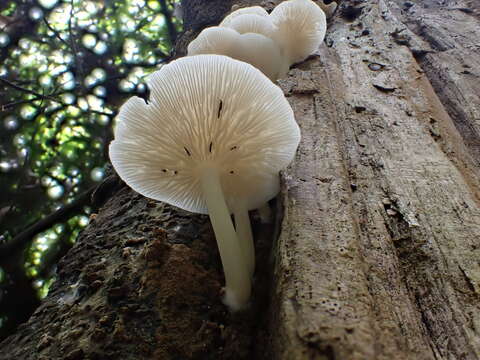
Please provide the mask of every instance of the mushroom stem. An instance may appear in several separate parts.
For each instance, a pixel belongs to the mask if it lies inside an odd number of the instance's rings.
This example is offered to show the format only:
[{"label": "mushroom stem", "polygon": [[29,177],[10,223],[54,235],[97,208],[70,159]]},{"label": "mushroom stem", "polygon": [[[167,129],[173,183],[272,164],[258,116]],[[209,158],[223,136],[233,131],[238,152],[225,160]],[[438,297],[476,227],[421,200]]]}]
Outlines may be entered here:
[{"label": "mushroom stem", "polygon": [[286,77],[287,77],[289,70],[290,72],[290,67],[293,63],[293,61],[289,60],[292,58],[291,57],[286,51],[282,51],[282,55],[281,64],[279,67],[278,79],[282,79]]},{"label": "mushroom stem", "polygon": [[225,295],[223,302],[232,310],[239,310],[245,306],[249,299],[251,290],[251,285],[250,276],[246,266],[244,258],[224,197],[218,172],[216,168],[208,167],[203,170],[200,176],[200,180],[202,189],[217,242],[225,276]]},{"label": "mushroom stem", "polygon": [[245,201],[242,199],[238,199],[234,210],[234,214],[236,229],[239,240],[240,248],[241,248],[250,277],[253,277],[254,272],[255,268],[255,251],[253,238],[250,220],[248,210]]}]

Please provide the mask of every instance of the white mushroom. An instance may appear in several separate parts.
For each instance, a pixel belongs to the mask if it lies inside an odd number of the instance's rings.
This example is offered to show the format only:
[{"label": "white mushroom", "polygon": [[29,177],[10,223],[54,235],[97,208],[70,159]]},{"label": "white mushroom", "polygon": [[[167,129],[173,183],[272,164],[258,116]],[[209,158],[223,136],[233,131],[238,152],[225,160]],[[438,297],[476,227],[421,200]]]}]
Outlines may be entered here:
[{"label": "white mushroom", "polygon": [[236,30],[224,27],[211,27],[202,31],[195,40],[190,43],[188,47],[188,55],[211,54],[216,54],[228,56],[248,63],[256,67],[272,80],[276,80],[282,69],[282,60],[279,47],[272,39],[263,35],[256,33],[239,34]]},{"label": "white mushroom", "polygon": [[310,0],[287,0],[276,6],[270,15],[271,20],[277,28],[275,35],[275,39],[279,44],[284,55],[290,64],[301,61],[316,51],[323,41],[326,31],[326,18],[325,14],[320,7]]},{"label": "white mushroom", "polygon": [[219,26],[224,27],[230,27],[230,25],[231,21],[235,19],[236,17],[247,14],[252,14],[264,17],[268,17],[269,15],[267,11],[263,8],[259,6],[255,6],[251,7],[247,7],[238,9],[234,11],[225,17]]},{"label": "white mushroom", "polygon": [[224,302],[233,310],[241,309],[249,300],[251,289],[251,275],[247,263],[251,262],[247,243],[240,245],[229,214],[234,210],[237,217],[237,233],[242,234],[246,215],[248,221],[248,210],[259,207],[277,194],[278,188],[274,180],[280,170],[288,165],[292,160],[300,139],[300,131],[294,119],[292,110],[280,89],[270,81],[258,70],[249,64],[218,55],[201,55],[177,59],[149,76],[150,97],[148,104],[138,97],[133,97],[122,106],[119,113],[120,125],[115,132],[115,139],[110,146],[110,159],[120,177],[136,191],[148,197],[169,203],[189,211],[209,214],[217,241],[225,275],[226,286]]},{"label": "white mushroom", "polygon": [[[325,5],[323,1],[319,1],[320,6],[309,0],[288,0],[279,4],[270,15],[262,8],[257,6],[239,9],[231,13],[221,22],[220,27],[227,27],[236,30],[239,34],[254,33],[260,34],[272,39],[278,46],[281,54],[280,61],[275,61],[275,68],[280,68],[279,72],[274,80],[280,77],[284,77],[292,64],[303,60],[316,51],[324,39],[326,31],[326,17],[322,7],[330,12],[335,10],[336,4]],[[271,55],[269,59],[277,59]],[[237,59],[245,61],[237,56]]]},{"label": "white mushroom", "polygon": [[219,25],[222,27],[227,27],[233,29],[241,34],[251,33],[255,33],[263,35],[269,38],[273,39],[275,35],[276,28],[272,22],[270,16],[262,16],[255,14],[242,14],[235,17],[226,23],[229,25]]},{"label": "white mushroom", "polygon": [[210,27],[203,30],[197,37],[197,38],[190,42],[187,49],[188,55],[213,54],[224,55],[234,57],[235,53],[239,44],[235,44],[240,40],[240,34],[233,30],[228,28],[214,27]]}]

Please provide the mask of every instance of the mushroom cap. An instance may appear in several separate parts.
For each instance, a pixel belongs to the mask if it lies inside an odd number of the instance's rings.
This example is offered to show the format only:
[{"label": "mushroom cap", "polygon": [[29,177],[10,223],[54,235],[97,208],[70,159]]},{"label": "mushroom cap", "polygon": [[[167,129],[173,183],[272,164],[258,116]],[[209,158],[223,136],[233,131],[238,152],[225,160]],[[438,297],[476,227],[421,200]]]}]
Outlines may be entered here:
[{"label": "mushroom cap", "polygon": [[316,51],[324,39],[326,31],[326,16],[322,9],[311,0],[288,0],[281,3],[271,12],[270,17],[273,23],[277,28],[275,35],[275,39],[281,47],[283,53],[288,57],[290,62],[293,63],[301,61]]},{"label": "mushroom cap", "polygon": [[292,161],[300,139],[300,130],[294,119],[293,112],[281,90],[252,65],[220,55],[198,55],[175,60],[149,76],[150,97],[148,104],[142,99],[133,96],[119,110],[120,123],[109,149],[111,161],[120,177],[132,188],[143,195],[193,212],[206,213],[207,209],[200,186],[199,175],[207,169],[214,169],[218,172],[227,204],[231,210],[237,197],[246,199],[248,209],[256,208],[275,196],[278,191],[278,172]]},{"label": "mushroom cap", "polygon": [[232,20],[239,16],[247,14],[253,14],[264,17],[268,17],[269,15],[267,11],[262,7],[258,6],[252,6],[254,7],[249,7],[241,8],[232,12],[223,19],[219,26],[224,27],[230,27],[230,24]]},{"label": "mushroom cap", "polygon": [[275,41],[263,35],[255,33],[247,33],[245,34],[241,34],[236,53],[234,54],[233,58],[246,62],[252,65],[263,72],[270,80],[275,81],[278,79],[282,71],[282,59],[280,49]]},{"label": "mushroom cap", "polygon": [[273,39],[276,29],[270,17],[271,16],[263,16],[256,14],[241,14],[236,16],[228,22],[228,25],[220,25],[223,27],[227,27],[233,29],[241,34],[250,33],[254,33],[261,34],[265,36]]},{"label": "mushroom cap", "polygon": [[281,72],[282,66],[280,50],[276,42],[270,38],[260,34],[252,33],[240,34],[236,31],[227,27],[210,27],[202,31],[195,40],[190,43],[188,47],[188,55],[213,54],[225,55],[241,61],[247,62],[260,70],[273,81],[276,80]]},{"label": "mushroom cap", "polygon": [[213,54],[225,55],[232,57],[238,42],[240,38],[240,34],[234,30],[228,28],[216,27],[208,27],[201,32],[196,38],[189,43],[187,50],[188,55]]}]

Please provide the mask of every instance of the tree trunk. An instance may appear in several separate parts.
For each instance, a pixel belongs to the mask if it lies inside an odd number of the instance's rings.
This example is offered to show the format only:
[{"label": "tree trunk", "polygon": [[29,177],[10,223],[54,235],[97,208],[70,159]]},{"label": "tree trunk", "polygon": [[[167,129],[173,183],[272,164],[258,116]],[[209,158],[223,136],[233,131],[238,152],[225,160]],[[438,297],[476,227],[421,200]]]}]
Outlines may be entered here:
[{"label": "tree trunk", "polygon": [[331,25],[325,47],[321,48],[320,55],[299,66],[284,83],[302,130],[302,142],[295,162],[285,175],[283,226],[275,252],[276,259],[270,329],[274,330],[269,349],[276,359],[478,359],[480,355],[480,294],[479,129],[480,123],[478,17],[458,8],[468,8],[467,4],[444,5],[428,0],[416,5],[402,1],[379,1],[344,3],[343,11]]},{"label": "tree trunk", "polygon": [[[264,226],[254,223],[258,261],[254,294],[249,311],[231,315],[221,303],[222,270],[208,217],[190,214],[145,198],[124,187],[106,204],[59,265],[58,277],[46,299],[29,321],[1,344],[0,359],[366,359],[480,359],[480,114],[480,42],[480,5],[473,0],[443,1],[360,0],[343,2],[330,23],[326,41],[317,54],[292,69],[281,85],[293,108],[303,136],[294,164],[283,174],[282,192],[276,205],[276,225]],[[222,0],[223,8],[212,5],[194,21],[186,22],[186,31],[177,48],[178,55],[205,23],[218,23],[228,8]],[[185,0],[185,17],[204,3],[213,4],[208,0]]]}]

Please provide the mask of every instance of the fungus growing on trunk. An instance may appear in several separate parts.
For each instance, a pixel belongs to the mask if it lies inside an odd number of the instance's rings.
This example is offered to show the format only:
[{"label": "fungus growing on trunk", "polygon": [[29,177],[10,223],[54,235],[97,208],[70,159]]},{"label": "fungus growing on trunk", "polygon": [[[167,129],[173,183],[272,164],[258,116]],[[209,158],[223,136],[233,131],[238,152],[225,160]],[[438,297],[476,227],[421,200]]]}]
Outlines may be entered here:
[{"label": "fungus growing on trunk", "polygon": [[236,30],[225,27],[211,27],[202,31],[195,40],[188,45],[188,55],[211,54],[225,55],[238,60],[246,62],[256,67],[272,80],[276,80],[281,71],[282,64],[280,50],[276,42],[268,37],[258,33],[250,33],[240,34]]},{"label": "fungus growing on trunk", "polygon": [[276,29],[272,22],[268,13],[261,7],[256,6],[252,7],[242,8],[233,12],[224,18],[224,19],[219,25],[219,27],[224,27],[234,29],[240,34],[251,33],[258,33],[273,39],[273,34]]},{"label": "fungus growing on trunk", "polygon": [[[189,53],[220,53],[247,62],[258,67],[273,80],[284,77],[292,64],[303,60],[316,51],[323,41],[326,31],[326,15],[320,6],[309,0],[287,0],[276,6],[270,15],[262,8],[257,6],[238,9],[230,14],[220,23],[219,27],[232,29],[243,36],[253,33],[261,35],[274,41],[280,54],[277,58],[269,48],[267,52],[264,39],[261,45],[255,45],[256,40],[260,44],[260,38],[252,39],[249,43],[251,49],[242,45],[231,36],[226,40],[221,37],[225,37],[221,31],[217,31],[218,36],[212,36],[208,29],[204,30],[192,43],[196,50],[191,52],[189,46]],[[321,6],[330,11],[334,11],[336,4],[326,6],[321,0]],[[223,48],[226,41],[232,44],[228,52]]]},{"label": "fungus growing on trunk", "polygon": [[[248,210],[258,208],[278,193],[278,172],[289,164],[293,158],[300,139],[300,131],[294,119],[293,112],[281,90],[258,70],[249,64],[218,55],[200,55],[178,59],[163,67],[148,78],[150,97],[148,103],[137,97],[130,98],[119,110],[119,121],[114,140],[110,145],[110,159],[120,177],[131,187],[142,195],[171,204],[189,211],[209,214],[216,238],[224,270],[226,283],[224,303],[234,310],[241,309],[249,300],[251,288],[252,244],[239,241],[237,233],[245,240],[248,236],[242,235],[249,231]],[[235,231],[230,215],[234,211],[236,218],[237,231]]]},{"label": "fungus growing on trunk", "polygon": [[220,25],[220,27],[230,28],[236,31],[241,34],[252,33],[260,34],[272,39],[273,39],[276,28],[272,22],[269,16],[262,16],[255,14],[244,14],[239,16],[234,17],[231,21],[227,22],[229,25]]},{"label": "fungus growing on trunk", "polygon": [[310,0],[287,0],[276,6],[270,15],[271,20],[277,29],[275,33],[275,39],[280,46],[283,54],[290,65],[303,60],[310,55],[315,52],[323,41],[326,33],[326,17],[324,11],[316,4]]}]

